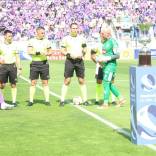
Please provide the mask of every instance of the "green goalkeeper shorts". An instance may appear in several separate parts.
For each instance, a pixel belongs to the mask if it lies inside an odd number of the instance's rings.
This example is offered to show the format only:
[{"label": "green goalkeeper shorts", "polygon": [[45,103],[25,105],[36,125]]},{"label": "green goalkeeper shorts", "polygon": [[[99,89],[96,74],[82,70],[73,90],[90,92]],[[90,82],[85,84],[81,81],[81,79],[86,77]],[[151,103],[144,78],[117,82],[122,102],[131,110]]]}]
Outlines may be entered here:
[{"label": "green goalkeeper shorts", "polygon": [[104,76],[103,79],[105,81],[109,81],[110,83],[113,79],[114,81],[116,70],[116,65],[111,63],[107,64],[103,69]]},{"label": "green goalkeeper shorts", "polygon": [[109,81],[110,82],[114,80],[115,76],[115,72],[107,71],[107,69],[104,73],[104,77],[103,80],[105,81]]}]

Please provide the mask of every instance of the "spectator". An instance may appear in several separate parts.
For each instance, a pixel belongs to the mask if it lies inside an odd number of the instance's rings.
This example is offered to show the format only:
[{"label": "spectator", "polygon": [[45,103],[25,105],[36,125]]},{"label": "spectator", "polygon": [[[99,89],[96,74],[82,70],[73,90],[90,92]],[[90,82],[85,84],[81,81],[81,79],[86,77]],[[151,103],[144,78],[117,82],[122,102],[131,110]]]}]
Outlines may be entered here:
[{"label": "spectator", "polygon": [[[88,28],[93,19],[97,21],[95,27],[99,27],[98,23],[101,23],[101,19],[105,20],[109,22],[114,21],[112,20],[119,16],[119,11],[122,15],[126,12],[129,17],[132,18],[136,17],[141,17],[139,22],[144,22],[146,16],[152,21],[156,21],[155,10],[156,6],[156,2],[151,0],[147,1],[148,0],[137,0],[139,1],[131,0],[118,1],[100,0],[76,0],[78,1],[70,0],[53,0],[52,2],[44,0],[36,0],[32,1],[28,0],[21,1],[1,1],[0,10],[1,14],[0,15],[0,24],[5,26],[12,30],[15,30],[15,33],[19,32],[21,33],[26,32],[26,34],[29,38],[34,36],[35,30],[36,27],[41,26],[49,27],[53,20],[54,30],[55,34],[54,39],[60,39],[64,36],[68,34],[69,30],[70,29],[66,26],[70,23],[75,21],[83,28],[82,31],[84,34],[89,35],[91,30]],[[137,11],[138,14],[134,15]],[[47,33],[50,33],[47,29]],[[28,29],[31,28],[31,31]],[[62,32],[60,35],[60,31]]]}]

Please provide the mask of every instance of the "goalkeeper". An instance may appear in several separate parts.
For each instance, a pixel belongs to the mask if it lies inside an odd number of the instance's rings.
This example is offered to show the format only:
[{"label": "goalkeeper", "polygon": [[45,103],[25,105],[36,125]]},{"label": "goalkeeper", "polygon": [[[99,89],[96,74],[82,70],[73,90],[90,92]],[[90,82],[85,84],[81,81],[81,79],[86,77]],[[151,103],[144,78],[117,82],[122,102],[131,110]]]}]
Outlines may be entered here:
[{"label": "goalkeeper", "polygon": [[[91,59],[92,59],[94,63],[96,63],[95,77],[96,79],[96,87],[95,91],[96,93],[95,100],[95,104],[98,105],[99,105],[99,101],[101,96],[103,93],[103,88],[102,84],[103,76],[104,75],[103,72],[102,66],[98,63],[100,62],[96,62],[96,57],[98,57],[101,53],[102,55],[102,45],[101,41],[97,43],[99,44],[95,46],[97,47],[96,48],[92,48],[91,51]],[[115,104],[116,106],[115,95],[111,93],[110,99],[111,97],[111,102],[114,106]],[[110,100],[109,98],[109,102],[110,104]]]},{"label": "goalkeeper", "polygon": [[94,58],[96,62],[98,62],[102,67],[104,75],[103,79],[104,95],[104,99],[103,104],[99,107],[103,109],[108,108],[109,97],[110,95],[110,90],[119,100],[119,102],[117,106],[122,106],[125,102],[125,100],[117,88],[113,85],[113,81],[115,77],[116,70],[117,64],[116,59],[119,58],[119,54],[117,51],[118,45],[116,41],[112,38],[111,37],[111,28],[107,26],[101,28],[100,37],[103,44],[102,45],[102,54],[95,58]]}]

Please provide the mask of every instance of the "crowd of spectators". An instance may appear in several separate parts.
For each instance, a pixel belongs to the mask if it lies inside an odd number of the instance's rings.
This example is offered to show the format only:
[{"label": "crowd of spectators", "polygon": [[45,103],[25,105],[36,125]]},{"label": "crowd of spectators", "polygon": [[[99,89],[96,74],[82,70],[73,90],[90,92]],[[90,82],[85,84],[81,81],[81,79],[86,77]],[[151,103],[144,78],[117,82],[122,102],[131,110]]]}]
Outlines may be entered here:
[{"label": "crowd of spectators", "polygon": [[94,32],[98,31],[102,23],[106,22],[111,24],[113,23],[114,28],[118,31],[122,29],[122,23],[128,23],[128,29],[131,28],[137,29],[137,23],[149,22],[153,27],[154,32],[156,32],[156,0],[0,0],[0,28],[2,29],[5,27],[14,31],[17,39],[23,37],[31,38],[34,34],[35,28],[38,26],[44,26],[46,30],[49,39],[56,40],[60,40],[63,36],[67,34],[69,30],[69,23],[76,21],[80,26],[80,31],[88,36]]}]

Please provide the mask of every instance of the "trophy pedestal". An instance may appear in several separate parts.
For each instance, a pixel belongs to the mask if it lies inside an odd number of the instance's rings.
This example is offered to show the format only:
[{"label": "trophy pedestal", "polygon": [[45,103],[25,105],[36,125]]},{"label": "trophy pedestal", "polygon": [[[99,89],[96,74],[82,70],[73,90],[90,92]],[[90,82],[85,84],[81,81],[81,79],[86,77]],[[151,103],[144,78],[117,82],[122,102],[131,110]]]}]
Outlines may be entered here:
[{"label": "trophy pedestal", "polygon": [[156,144],[156,67],[152,66],[131,66],[130,69],[130,96],[131,126],[131,141],[135,144],[139,145],[150,144]]},{"label": "trophy pedestal", "polygon": [[146,47],[144,47],[140,50],[139,55],[139,64],[137,65],[142,66],[151,66],[151,54],[150,50]]}]

